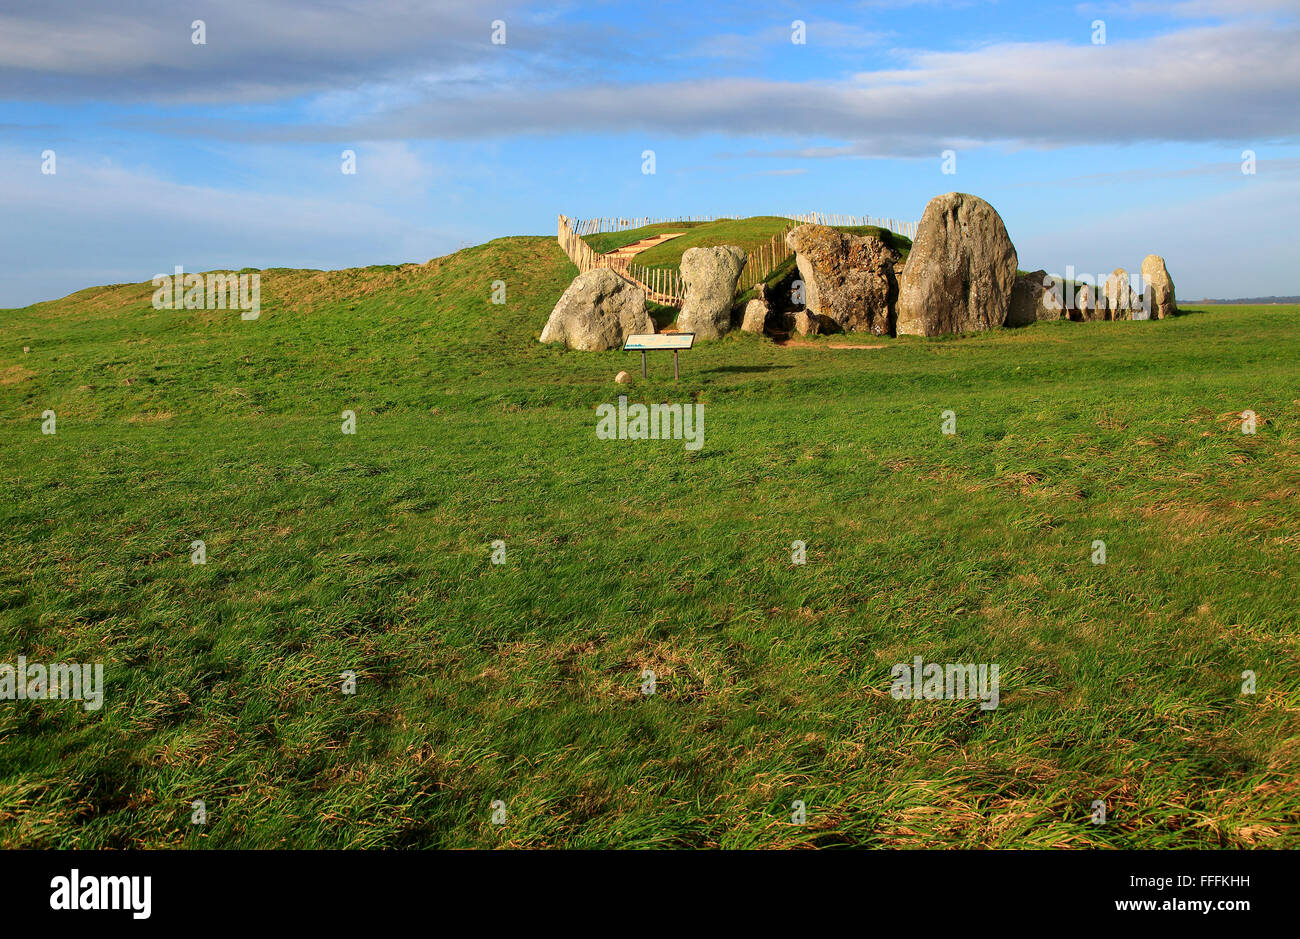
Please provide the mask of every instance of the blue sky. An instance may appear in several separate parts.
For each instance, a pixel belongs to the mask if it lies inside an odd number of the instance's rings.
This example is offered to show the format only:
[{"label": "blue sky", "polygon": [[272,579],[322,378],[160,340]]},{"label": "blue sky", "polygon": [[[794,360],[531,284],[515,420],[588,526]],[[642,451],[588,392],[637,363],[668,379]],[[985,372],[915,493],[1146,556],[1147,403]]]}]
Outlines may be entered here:
[{"label": "blue sky", "polygon": [[[97,0],[48,0],[40,5],[0,2],[0,304],[19,306],[103,283],[142,281],[165,271],[280,266],[326,268],[418,261],[509,234],[553,234],[556,216],[741,215],[819,211],[917,220],[930,197],[953,189],[981,195],[1002,213],[1024,269],[1107,273],[1119,265],[1134,271],[1148,252],[1165,255],[1182,299],[1300,293],[1300,3],[1274,0],[1187,0],[1083,3],[989,2],[715,3],[301,2],[290,0],[104,3]],[[942,152],[956,151],[956,174],[942,173]],[[340,172],[346,149],[356,151],[356,174]],[[656,173],[642,173],[642,152],[655,151]],[[206,43],[193,44],[193,20],[204,20]],[[505,22],[505,44],[492,43],[493,20]],[[41,173],[46,150],[54,150],[56,173]],[[1246,150],[1255,153],[1255,173],[1241,172]],[[804,43],[792,42],[795,20],[804,23]]]}]

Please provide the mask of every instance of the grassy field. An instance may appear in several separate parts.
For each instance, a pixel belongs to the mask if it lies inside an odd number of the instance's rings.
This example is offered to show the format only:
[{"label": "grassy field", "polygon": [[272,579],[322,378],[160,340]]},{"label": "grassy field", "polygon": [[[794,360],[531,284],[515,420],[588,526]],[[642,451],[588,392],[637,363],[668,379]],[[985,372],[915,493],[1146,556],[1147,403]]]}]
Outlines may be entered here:
[{"label": "grassy field", "polygon": [[[925,846],[1300,847],[1300,662],[1296,616],[1300,506],[1300,308],[1213,308],[1158,322],[1052,323],[952,340],[876,339],[879,349],[835,349],[862,337],[826,337],[787,347],[744,333],[684,353],[679,385],[665,356],[652,357],[650,380],[616,387],[615,371],[638,371],[634,355],[566,352],[535,340],[574,270],[551,238],[506,238],[422,265],[334,272],[264,271],[260,320],[224,311],[154,311],[148,284],[100,288],[0,316],[0,480],[0,662],[104,662],[105,707],[89,713],[76,702],[0,702],[0,844],[10,847],[658,847]],[[919,655],[927,662],[999,663],[1002,703],[893,700],[890,667]],[[703,404],[705,442],[597,440],[594,408],[624,392],[634,401]],[[1240,432],[1241,410],[1260,415],[1255,435]],[[190,564],[192,540],[206,541],[207,564]],[[507,304],[488,302],[495,279],[507,281]],[[207,825],[190,824],[194,799],[207,803]],[[957,435],[940,434],[942,411],[956,412]],[[1107,564],[1089,563],[1094,539],[1106,541]],[[44,410],[57,412],[57,435],[40,433]],[[807,542],[807,564],[791,564],[792,541]],[[1243,670],[1258,674],[1256,694],[1240,694]],[[658,674],[656,694],[640,693],[645,668]],[[807,804],[807,824],[790,824],[793,801]],[[1107,824],[1089,823],[1096,799],[1107,803]],[[356,411],[356,434],[340,432],[343,410]],[[356,671],[356,694],[340,692],[344,671]],[[496,539],[506,542],[506,564],[490,563]],[[492,823],[492,801],[505,802],[505,825]]]}]

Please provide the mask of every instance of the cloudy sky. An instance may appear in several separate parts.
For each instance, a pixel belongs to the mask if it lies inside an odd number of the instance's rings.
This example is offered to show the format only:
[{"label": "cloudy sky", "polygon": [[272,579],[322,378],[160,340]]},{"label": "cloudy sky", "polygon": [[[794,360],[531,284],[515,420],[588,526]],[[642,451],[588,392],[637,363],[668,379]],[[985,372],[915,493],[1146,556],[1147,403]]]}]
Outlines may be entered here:
[{"label": "cloudy sky", "polygon": [[[1081,3],[895,0],[842,3],[518,3],[511,0],[137,0],[0,1],[0,307],[18,306],[102,283],[143,281],[162,271],[281,266],[324,268],[418,261],[507,234],[552,234],[559,211],[572,216],[768,214],[819,211],[917,220],[930,196],[957,189],[983,196],[1001,211],[1025,269],[1107,273],[1164,254],[1183,298],[1300,294],[1300,0],[1191,0]],[[342,173],[344,150],[356,152],[356,173]],[[956,151],[955,174],[943,173],[945,150]],[[655,173],[642,173],[644,150],[655,153]],[[1245,150],[1254,153],[1254,173],[1242,173]]]}]

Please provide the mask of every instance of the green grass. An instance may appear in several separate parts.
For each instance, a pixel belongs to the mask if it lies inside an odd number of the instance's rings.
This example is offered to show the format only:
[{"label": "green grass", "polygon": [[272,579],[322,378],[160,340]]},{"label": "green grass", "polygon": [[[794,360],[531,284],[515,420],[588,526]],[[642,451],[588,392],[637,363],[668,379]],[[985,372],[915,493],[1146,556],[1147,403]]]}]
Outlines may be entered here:
[{"label": "green grass", "polygon": [[[1056,323],[939,341],[870,338],[879,350],[834,350],[853,335],[784,348],[744,333],[685,352],[678,385],[666,356],[652,356],[650,380],[614,386],[619,368],[639,375],[635,355],[569,352],[534,341],[574,270],[550,238],[506,238],[420,266],[264,274],[260,321],[221,311],[153,311],[148,284],[100,288],[0,316],[0,480],[0,660],[105,662],[105,709],[88,714],[75,702],[0,702],[0,845],[38,847],[941,846],[1300,847],[1300,678],[1295,607],[1300,485],[1300,308],[1216,308],[1158,322]],[[1002,706],[892,700],[889,667],[919,655],[927,661],[1000,663]],[[624,391],[635,401],[695,401],[705,406],[705,443],[597,440],[594,409]],[[1242,435],[1235,414],[1248,407],[1261,415],[1256,435]],[[1092,800],[1107,800],[1108,824],[1089,825]],[[193,799],[207,801],[208,825],[189,824]],[[207,565],[189,563],[191,540],[207,541]],[[507,280],[507,305],[488,303],[494,279]],[[940,411],[956,411],[957,436],[940,434]],[[808,825],[788,823],[794,799],[808,804]],[[644,668],[658,673],[657,694],[639,694]],[[45,409],[57,411],[58,435],[39,433]],[[807,541],[808,564],[790,564],[793,540]],[[1258,693],[1238,693],[1245,669],[1258,673]],[[358,673],[357,695],[339,693],[344,670]],[[357,412],[357,434],[340,433],[342,410]],[[1107,542],[1106,565],[1088,563],[1096,538]],[[494,539],[506,541],[507,564],[489,563]],[[507,802],[507,824],[490,823],[494,799]]]},{"label": "green grass", "polygon": [[911,249],[912,241],[904,235],[895,233],[889,229],[876,226],[836,226],[836,230],[849,234],[864,236],[873,236],[881,239],[900,254],[900,260],[905,261]]},{"label": "green grass", "polygon": [[667,222],[612,232],[604,232],[582,237],[597,254],[604,254],[664,232],[682,232],[709,223],[695,222]]}]

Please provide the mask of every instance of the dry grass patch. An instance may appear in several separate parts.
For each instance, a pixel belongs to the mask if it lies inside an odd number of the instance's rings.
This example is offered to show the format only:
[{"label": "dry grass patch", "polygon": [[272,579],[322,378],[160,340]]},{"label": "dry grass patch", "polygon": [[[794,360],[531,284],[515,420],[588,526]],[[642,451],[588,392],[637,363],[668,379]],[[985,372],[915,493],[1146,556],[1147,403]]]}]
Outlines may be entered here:
[{"label": "dry grass patch", "polygon": [[37,373],[33,370],[20,365],[14,365],[0,371],[0,385],[14,385],[34,377]]}]

